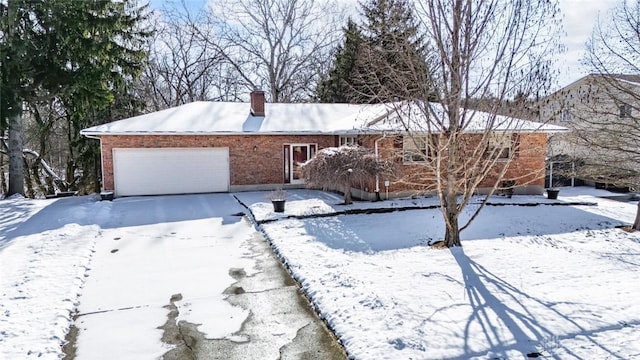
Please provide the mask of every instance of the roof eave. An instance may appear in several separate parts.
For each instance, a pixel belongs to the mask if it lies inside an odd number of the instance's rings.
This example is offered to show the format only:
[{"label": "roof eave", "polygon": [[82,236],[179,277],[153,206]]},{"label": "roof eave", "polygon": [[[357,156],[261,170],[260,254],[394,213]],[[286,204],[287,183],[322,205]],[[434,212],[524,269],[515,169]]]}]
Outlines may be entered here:
[{"label": "roof eave", "polygon": [[156,131],[152,132],[146,131],[110,132],[81,131],[80,134],[87,137],[116,136],[133,136],[156,135],[169,135],[184,136],[193,135],[204,136],[208,135],[227,136],[240,135],[244,136],[249,135],[326,135],[345,135],[358,134],[362,133],[362,130],[355,130],[341,130],[321,132],[322,131],[300,131],[296,132],[288,131],[249,132],[222,131],[214,132],[186,132],[182,131],[178,132],[166,131]]}]

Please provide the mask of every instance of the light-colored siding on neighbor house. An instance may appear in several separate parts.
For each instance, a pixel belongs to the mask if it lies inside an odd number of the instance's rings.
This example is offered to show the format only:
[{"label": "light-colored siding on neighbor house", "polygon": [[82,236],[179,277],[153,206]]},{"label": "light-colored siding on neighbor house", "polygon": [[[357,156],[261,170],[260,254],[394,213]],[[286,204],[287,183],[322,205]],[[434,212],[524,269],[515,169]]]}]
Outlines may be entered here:
[{"label": "light-colored siding on neighbor house", "polygon": [[[640,84],[629,82],[623,79],[617,80],[604,79],[605,75],[591,74],[580,79],[542,100],[540,104],[540,122],[548,123],[567,127],[575,131],[554,134],[549,138],[548,153],[549,158],[560,155],[566,155],[572,158],[588,158],[593,156],[606,157],[606,153],[600,148],[596,153],[592,147],[584,146],[576,139],[577,133],[588,134],[592,121],[604,124],[612,124],[620,123],[620,104],[634,104],[637,109],[637,97],[628,94],[640,91]],[[615,82],[615,86],[606,85],[611,81]]]}]

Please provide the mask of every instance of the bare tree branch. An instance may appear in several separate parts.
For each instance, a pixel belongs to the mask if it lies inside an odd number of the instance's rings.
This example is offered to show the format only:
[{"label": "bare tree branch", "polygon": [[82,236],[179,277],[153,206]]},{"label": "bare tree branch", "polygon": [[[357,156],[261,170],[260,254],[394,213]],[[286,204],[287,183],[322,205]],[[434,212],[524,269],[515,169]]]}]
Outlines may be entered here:
[{"label": "bare tree branch", "polygon": [[[461,246],[459,233],[470,225],[487,201],[486,196],[479,206],[467,207],[480,189],[491,194],[502,187],[507,188],[503,181],[516,182],[518,186],[541,181],[544,175],[544,163],[525,173],[517,167],[516,161],[539,158],[534,149],[521,144],[536,138],[534,124],[506,115],[500,115],[500,105],[511,99],[514,106],[525,106],[514,101],[516,97],[529,100],[547,92],[554,78],[550,60],[559,48],[556,40],[560,25],[557,2],[543,0],[487,1],[459,0],[426,0],[414,2],[416,18],[425,34],[433,56],[428,63],[430,67],[426,73],[416,66],[401,72],[390,66],[382,72],[397,79],[396,84],[421,84],[413,87],[406,85],[402,91],[395,90],[398,101],[393,108],[393,115],[384,121],[401,123],[405,131],[402,137],[405,163],[414,173],[405,176],[406,183],[420,190],[433,190],[438,193],[446,226],[445,242],[447,246]],[[480,112],[472,107],[479,99],[492,99]],[[395,57],[408,56],[398,46]],[[465,219],[459,218],[465,210]]]},{"label": "bare tree branch", "polygon": [[202,40],[211,41],[213,33],[217,42],[211,45],[216,47],[235,72],[236,77],[246,89],[263,88],[270,96],[272,102],[285,102],[309,100],[319,76],[319,68],[328,61],[330,52],[339,36],[339,15],[338,8],[334,2],[318,2],[311,0],[223,0],[212,3],[207,15],[208,22],[216,31],[208,32],[196,25]]}]

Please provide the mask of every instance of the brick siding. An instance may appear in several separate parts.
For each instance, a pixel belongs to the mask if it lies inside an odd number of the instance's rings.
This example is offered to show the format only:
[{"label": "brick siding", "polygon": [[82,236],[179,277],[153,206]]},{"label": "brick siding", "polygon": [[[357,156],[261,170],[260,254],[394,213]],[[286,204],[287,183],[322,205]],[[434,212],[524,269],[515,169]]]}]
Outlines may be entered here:
[{"label": "brick siding", "polygon": [[[331,135],[114,135],[101,137],[103,172],[103,190],[114,190],[113,161],[113,148],[182,148],[225,147],[229,149],[230,185],[281,184],[285,182],[284,175],[283,145],[295,143],[307,144],[317,144],[319,149],[338,145],[338,137]],[[504,179],[518,179],[517,184],[544,186],[544,177],[547,137],[546,133],[528,133],[519,135],[519,146],[516,157],[511,161]],[[433,183],[425,185],[424,167],[403,164],[401,168],[404,181],[393,180],[389,191],[399,191],[414,190],[423,191],[433,189]],[[397,157],[402,148],[402,141],[396,136],[388,136],[382,140],[380,135],[359,137],[360,145],[373,149],[376,139],[381,139],[378,142],[380,157]],[[370,183],[358,186],[372,193],[376,187],[373,178]],[[495,179],[490,177],[481,186],[491,186]],[[411,184],[412,177],[423,184]]]},{"label": "brick siding", "polygon": [[225,147],[229,149],[230,178],[230,185],[280,184],[284,182],[283,145],[292,143],[317,144],[319,148],[336,146],[337,136],[329,135],[300,135],[294,136],[284,135],[142,135],[115,135],[113,136],[101,136],[101,143],[103,170],[103,190],[114,190],[113,159],[113,148],[188,148]]}]

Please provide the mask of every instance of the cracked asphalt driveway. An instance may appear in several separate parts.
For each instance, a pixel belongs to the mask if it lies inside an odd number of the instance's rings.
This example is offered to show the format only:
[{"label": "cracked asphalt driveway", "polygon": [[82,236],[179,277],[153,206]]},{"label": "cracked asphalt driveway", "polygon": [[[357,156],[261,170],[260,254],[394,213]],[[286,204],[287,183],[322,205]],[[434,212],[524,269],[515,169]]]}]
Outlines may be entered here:
[{"label": "cracked asphalt driveway", "polygon": [[164,196],[117,199],[109,204],[109,220],[103,224],[82,292],[75,323],[66,351],[69,359],[345,359],[343,350],[313,311],[295,283],[274,256],[268,244],[242,214],[244,210],[230,194],[204,194],[198,195]]}]

